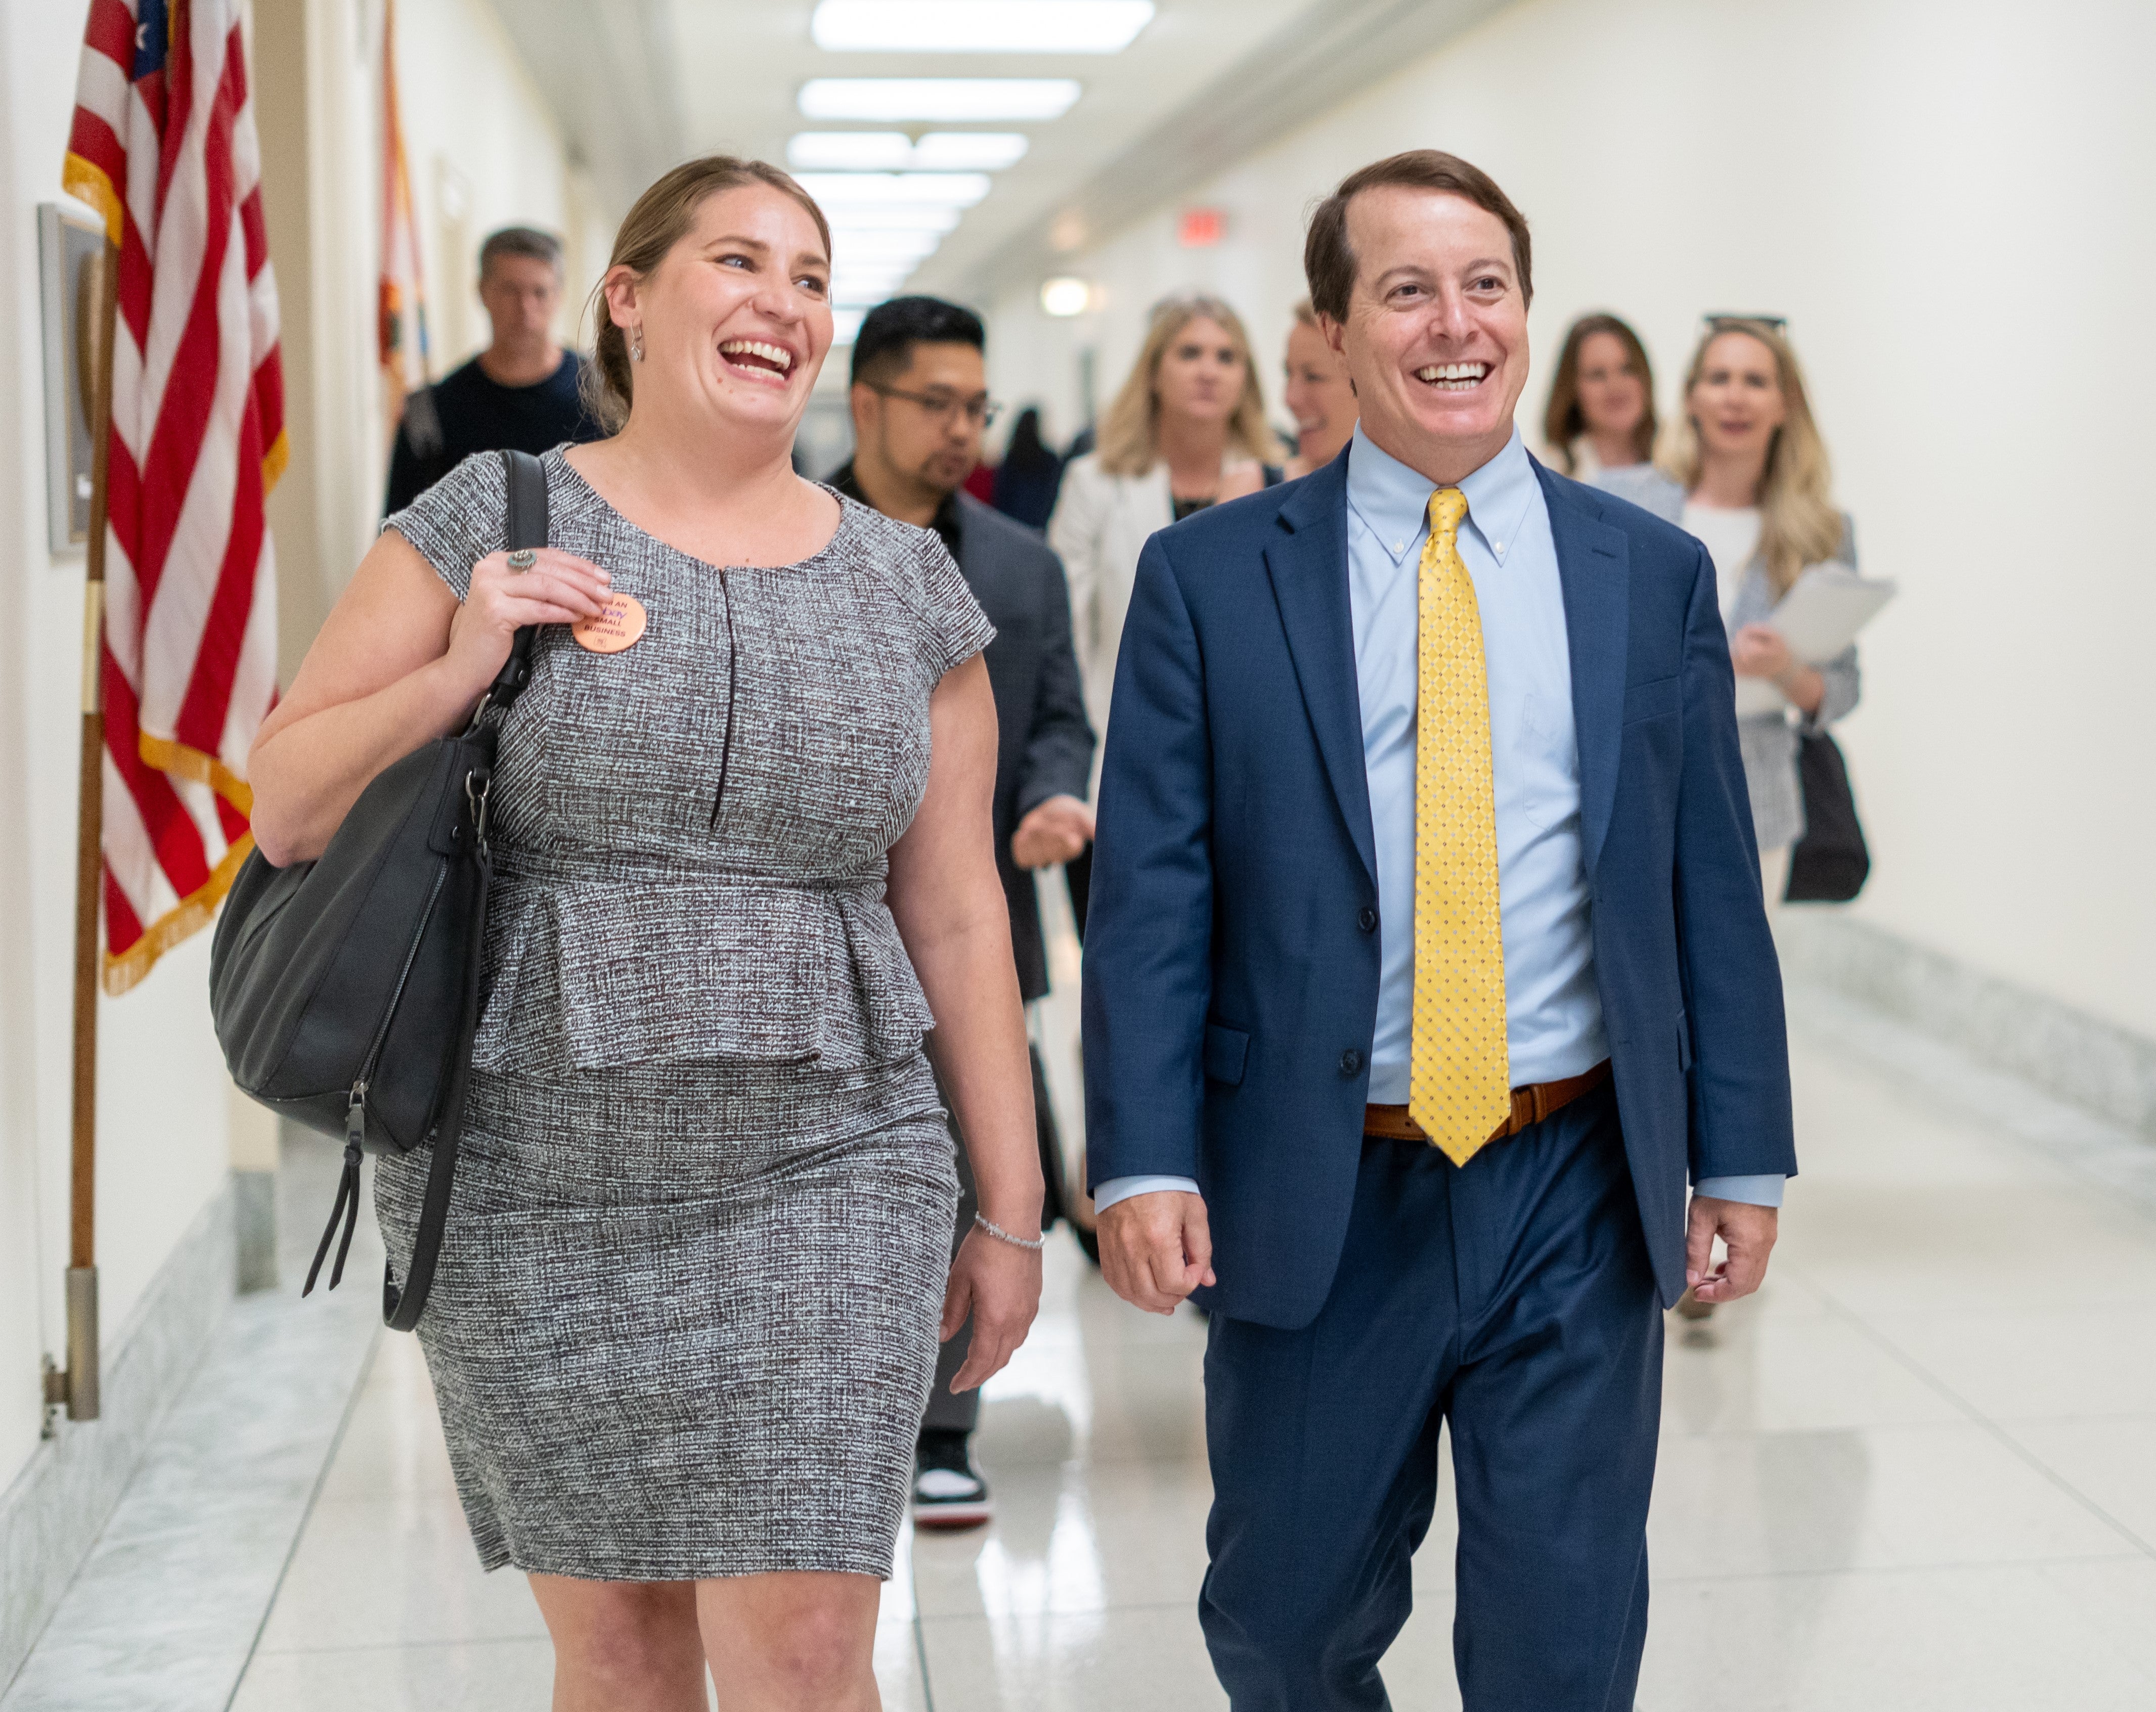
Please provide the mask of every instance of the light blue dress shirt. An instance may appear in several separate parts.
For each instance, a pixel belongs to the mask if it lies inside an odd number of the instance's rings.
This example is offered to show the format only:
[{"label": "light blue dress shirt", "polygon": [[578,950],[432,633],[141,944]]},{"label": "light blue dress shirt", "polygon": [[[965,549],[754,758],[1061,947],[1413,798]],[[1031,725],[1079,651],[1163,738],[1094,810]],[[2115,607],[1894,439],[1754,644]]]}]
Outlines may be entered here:
[{"label": "light blue dress shirt", "polygon": [[[1476,590],[1488,685],[1510,1079],[1517,1087],[1578,1076],[1609,1056],[1594,970],[1590,898],[1582,841],[1579,769],[1563,589],[1545,496],[1517,430],[1503,451],[1460,483],[1469,508],[1456,544]],[[1414,833],[1419,569],[1433,484],[1378,448],[1358,428],[1351,446],[1347,482],[1349,594],[1379,894],[1381,969],[1368,1096],[1373,1104],[1404,1104],[1408,1099],[1414,978]],[[1783,1178],[1768,1176],[1702,1180],[1697,1193],[1779,1206]],[[1197,1189],[1188,1178],[1132,1176],[1100,1185],[1096,1209],[1141,1192]]]}]

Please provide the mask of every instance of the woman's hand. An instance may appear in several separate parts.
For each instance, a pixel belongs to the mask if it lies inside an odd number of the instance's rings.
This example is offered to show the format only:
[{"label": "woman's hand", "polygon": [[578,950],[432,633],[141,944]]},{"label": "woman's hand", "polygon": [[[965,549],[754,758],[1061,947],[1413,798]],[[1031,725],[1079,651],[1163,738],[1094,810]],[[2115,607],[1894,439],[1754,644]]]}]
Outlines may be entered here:
[{"label": "woman's hand", "polygon": [[507,659],[516,631],[527,625],[574,623],[600,611],[610,582],[609,573],[587,560],[551,548],[539,548],[530,567],[521,572],[510,567],[506,551],[490,554],[473,566],[469,593],[452,620],[447,659],[461,680],[470,683],[475,699],[491,684]]},{"label": "woman's hand", "polygon": [[1769,624],[1751,623],[1740,628],[1732,641],[1731,650],[1733,669],[1738,676],[1780,679],[1794,664],[1785,638]]},{"label": "woman's hand", "polygon": [[952,1266],[939,1335],[945,1342],[958,1334],[970,1314],[974,1325],[968,1357],[951,1383],[954,1393],[974,1389],[1002,1369],[1025,1338],[1037,1311],[1042,1287],[1043,1255],[995,1238],[977,1226],[968,1233]]},{"label": "woman's hand", "polygon": [[1825,697],[1825,679],[1816,669],[1794,659],[1783,634],[1769,625],[1753,623],[1741,627],[1732,642],[1731,649],[1733,669],[1738,676],[1770,679],[1792,704],[1808,717],[1816,713]]}]

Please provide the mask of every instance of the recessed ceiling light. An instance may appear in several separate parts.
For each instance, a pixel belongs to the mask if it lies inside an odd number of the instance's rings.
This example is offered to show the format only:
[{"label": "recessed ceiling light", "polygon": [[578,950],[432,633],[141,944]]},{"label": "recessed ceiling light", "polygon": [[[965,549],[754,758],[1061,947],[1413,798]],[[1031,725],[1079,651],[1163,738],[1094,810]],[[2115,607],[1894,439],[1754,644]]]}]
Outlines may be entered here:
[{"label": "recessed ceiling light", "polygon": [[1152,0],[821,0],[812,18],[812,37],[819,47],[833,51],[1116,53],[1127,47],[1154,17]]},{"label": "recessed ceiling light", "polygon": [[984,173],[833,173],[811,172],[797,175],[798,182],[829,215],[833,211],[860,206],[913,205],[950,208],[969,208],[988,196],[992,182]]},{"label": "recessed ceiling light", "polygon": [[999,171],[1012,166],[1027,152],[1028,139],[1018,132],[928,132],[916,141],[901,131],[806,131],[792,137],[788,146],[788,164],[798,170],[848,171],[857,170]]},{"label": "recessed ceiling light", "polygon": [[1053,317],[1066,318],[1082,315],[1089,306],[1091,295],[1090,284],[1081,278],[1060,277],[1045,280],[1040,290],[1040,302],[1044,312]]},{"label": "recessed ceiling light", "polygon": [[823,78],[804,82],[798,96],[799,110],[808,118],[891,122],[944,121],[1045,120],[1060,117],[1079,98],[1081,85],[1069,79],[853,79]]}]

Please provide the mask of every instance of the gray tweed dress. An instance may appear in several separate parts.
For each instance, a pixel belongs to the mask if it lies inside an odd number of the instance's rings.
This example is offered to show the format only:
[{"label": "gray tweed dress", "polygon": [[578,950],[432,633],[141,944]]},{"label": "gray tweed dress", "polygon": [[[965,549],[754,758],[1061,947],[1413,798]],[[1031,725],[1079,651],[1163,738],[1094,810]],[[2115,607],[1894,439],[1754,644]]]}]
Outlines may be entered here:
[{"label": "gray tweed dress", "polygon": [[[546,457],[553,545],[601,565],[648,613],[644,638],[617,654],[587,652],[562,626],[540,633],[532,679],[501,730],[492,824],[497,868],[468,1125],[438,1274],[419,1329],[465,1510],[484,1564],[594,1579],[679,1580],[796,1569],[888,1575],[935,1355],[957,1193],[949,1133],[921,1041],[932,1019],[884,898],[887,849],[916,812],[929,770],[929,693],[993,633],[937,538],[847,500],[830,545],[793,566],[717,569],[654,540],[611,509],[557,452]],[[475,561],[502,545],[505,493],[498,459],[475,456],[390,521],[462,598]],[[429,1160],[424,1148],[378,1171],[375,1204],[393,1265],[408,1262]]]}]

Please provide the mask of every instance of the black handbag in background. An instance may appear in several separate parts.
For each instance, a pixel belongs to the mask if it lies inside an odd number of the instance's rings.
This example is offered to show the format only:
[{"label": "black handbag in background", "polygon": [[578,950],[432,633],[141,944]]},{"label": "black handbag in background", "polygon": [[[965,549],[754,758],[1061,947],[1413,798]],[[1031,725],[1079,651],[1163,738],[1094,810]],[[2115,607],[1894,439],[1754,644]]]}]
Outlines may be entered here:
[{"label": "black handbag in background", "polygon": [[1869,874],[1870,860],[1843,757],[1833,738],[1823,732],[1800,736],[1798,763],[1806,819],[1806,832],[1792,849],[1784,902],[1848,902],[1858,895]]},{"label": "black handbag in background", "polygon": [[[526,627],[465,731],[433,741],[383,770],[361,793],[319,859],[278,869],[252,853],[233,884],[213,938],[210,978],[213,1023],[233,1078],[242,1091],[277,1113],[346,1142],[337,1197],[302,1292],[311,1292],[332,1239],[343,1227],[330,1288],[339,1284],[358,1213],[361,1161],[365,1151],[404,1153],[429,1140],[434,1150],[411,1264],[403,1285],[385,1276],[384,1319],[393,1329],[411,1330],[426,1304],[448,1212],[478,1016],[484,922],[493,873],[486,829],[500,720],[528,680],[536,631]],[[503,452],[507,495],[506,545],[512,549],[546,545],[549,525],[544,469],[529,454]]]}]

